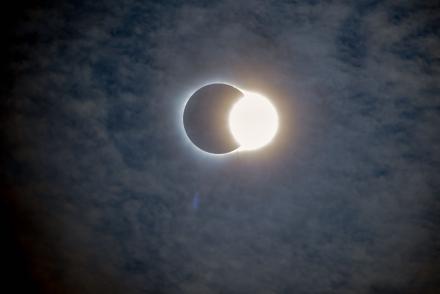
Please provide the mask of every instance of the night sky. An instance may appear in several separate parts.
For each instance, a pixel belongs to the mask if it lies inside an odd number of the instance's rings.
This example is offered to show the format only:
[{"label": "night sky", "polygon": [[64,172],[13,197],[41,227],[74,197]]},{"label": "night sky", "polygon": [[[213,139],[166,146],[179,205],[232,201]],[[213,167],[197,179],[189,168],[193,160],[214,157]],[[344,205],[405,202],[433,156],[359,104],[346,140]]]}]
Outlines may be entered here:
[{"label": "night sky", "polygon": [[[16,0],[1,9],[1,98],[0,107],[0,246],[1,286],[15,289],[10,293],[110,293],[199,294],[440,293],[440,5],[438,1],[262,1],[253,0],[203,1],[28,1]],[[273,142],[262,150],[213,157],[197,150],[187,139],[181,122],[184,102],[196,89],[210,82],[227,82],[268,96],[280,112],[280,130]]]}]

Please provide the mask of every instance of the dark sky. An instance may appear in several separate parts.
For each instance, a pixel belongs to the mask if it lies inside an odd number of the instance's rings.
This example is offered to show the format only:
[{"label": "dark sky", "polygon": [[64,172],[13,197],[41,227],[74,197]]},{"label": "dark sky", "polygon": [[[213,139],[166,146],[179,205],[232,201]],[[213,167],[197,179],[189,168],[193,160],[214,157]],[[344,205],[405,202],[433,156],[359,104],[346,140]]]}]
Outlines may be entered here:
[{"label": "dark sky", "polygon": [[[440,293],[440,37],[440,5],[434,1],[135,1],[88,1],[14,2],[2,10],[2,94],[0,118],[1,248],[2,285],[34,293],[176,293],[180,294],[401,293]],[[269,96],[280,111],[282,127],[274,143],[261,151],[214,157],[196,151],[186,138],[180,121],[184,102],[198,86],[221,80]]]}]

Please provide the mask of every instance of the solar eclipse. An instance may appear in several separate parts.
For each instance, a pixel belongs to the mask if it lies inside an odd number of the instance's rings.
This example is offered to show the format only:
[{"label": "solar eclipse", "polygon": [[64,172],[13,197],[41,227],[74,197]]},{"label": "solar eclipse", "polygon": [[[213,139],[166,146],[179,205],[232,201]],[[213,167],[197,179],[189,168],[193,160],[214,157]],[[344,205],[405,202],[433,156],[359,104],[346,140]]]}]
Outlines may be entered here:
[{"label": "solar eclipse", "polygon": [[214,83],[202,87],[193,93],[185,105],[183,116],[183,121],[185,132],[192,143],[200,149],[206,152],[214,154],[224,154],[236,151],[247,151],[260,149],[270,143],[277,133],[278,127],[278,115],[276,109],[272,104],[269,99],[260,94],[240,89],[231,85],[220,83]]}]

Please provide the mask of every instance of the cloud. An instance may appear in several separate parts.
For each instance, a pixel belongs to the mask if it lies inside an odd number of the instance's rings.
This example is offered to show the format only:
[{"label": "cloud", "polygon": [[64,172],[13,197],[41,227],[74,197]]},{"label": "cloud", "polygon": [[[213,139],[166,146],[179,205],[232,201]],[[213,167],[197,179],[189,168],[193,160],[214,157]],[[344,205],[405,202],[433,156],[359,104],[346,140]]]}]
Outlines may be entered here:
[{"label": "cloud", "polygon": [[[6,154],[4,181],[20,195],[13,205],[26,209],[40,231],[22,232],[21,238],[33,241],[27,246],[32,270],[44,289],[52,287],[69,294],[108,291],[138,293],[291,293],[331,293],[434,292],[439,286],[433,281],[437,263],[438,193],[438,85],[438,7],[422,4],[397,5],[386,1],[364,1],[357,3],[322,1],[289,2],[247,1],[145,3],[133,1],[80,4],[67,3],[28,11],[29,18],[16,29],[18,40],[13,45],[23,58],[11,61],[15,85],[5,103],[7,117],[1,122]],[[187,94],[206,82],[219,80],[230,81],[244,88],[267,93],[281,110],[283,127],[278,143],[263,152],[222,159],[199,156],[185,140],[177,118]],[[199,210],[190,209],[194,193],[200,193]]]}]

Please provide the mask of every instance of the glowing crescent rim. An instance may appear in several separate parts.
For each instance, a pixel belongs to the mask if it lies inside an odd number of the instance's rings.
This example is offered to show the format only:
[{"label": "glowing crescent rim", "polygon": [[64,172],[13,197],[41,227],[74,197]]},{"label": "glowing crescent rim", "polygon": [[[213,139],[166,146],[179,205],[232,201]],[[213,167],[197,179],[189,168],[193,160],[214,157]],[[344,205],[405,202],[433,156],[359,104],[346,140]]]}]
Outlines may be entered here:
[{"label": "glowing crescent rim", "polygon": [[[279,118],[277,110],[268,98],[258,93],[245,90],[229,82],[225,81],[211,81],[213,82],[208,82],[200,86],[196,87],[196,90],[188,91],[188,95],[185,95],[186,99],[185,98],[180,109],[180,115],[181,121],[180,125],[186,142],[194,148],[195,150],[200,151],[204,154],[210,156],[216,157],[220,157],[232,154],[238,152],[250,151],[254,151],[262,148],[270,144],[276,136],[279,126]],[[234,87],[245,94],[236,102],[232,106],[229,112],[228,117],[228,125],[231,136],[236,140],[239,147],[229,152],[220,154],[212,153],[206,151],[200,148],[191,141],[187,135],[184,126],[183,119],[183,115],[186,104],[195,92],[204,87],[212,84],[225,84]],[[270,111],[273,112],[275,120],[275,126],[273,132],[270,139],[260,146],[256,148],[248,148],[244,147],[238,142],[231,129],[231,117],[232,111],[237,104],[245,98],[252,97],[258,96],[257,97],[264,100],[270,107]]]}]

